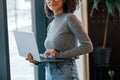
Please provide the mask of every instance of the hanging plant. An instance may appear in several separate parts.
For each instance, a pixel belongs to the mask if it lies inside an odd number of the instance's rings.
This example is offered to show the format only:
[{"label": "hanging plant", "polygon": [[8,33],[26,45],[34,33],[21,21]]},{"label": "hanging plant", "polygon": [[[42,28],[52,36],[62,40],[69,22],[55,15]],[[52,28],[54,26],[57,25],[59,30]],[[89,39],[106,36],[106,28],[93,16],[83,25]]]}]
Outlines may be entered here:
[{"label": "hanging plant", "polygon": [[107,9],[107,13],[105,27],[104,32],[104,36],[102,48],[106,48],[106,42],[107,38],[108,26],[109,19],[109,15],[112,15],[113,16],[115,12],[115,10],[117,10],[119,14],[120,17],[120,0],[95,0],[94,1],[90,15],[92,17],[94,10],[99,10],[98,5],[100,3],[103,1],[104,1],[105,5]]}]

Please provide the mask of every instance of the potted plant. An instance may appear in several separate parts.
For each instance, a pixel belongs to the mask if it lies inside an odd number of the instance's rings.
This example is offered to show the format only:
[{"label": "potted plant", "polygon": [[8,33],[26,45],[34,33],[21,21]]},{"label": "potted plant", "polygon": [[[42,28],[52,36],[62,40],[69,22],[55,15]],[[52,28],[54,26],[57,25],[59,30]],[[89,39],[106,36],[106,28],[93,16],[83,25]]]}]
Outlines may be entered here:
[{"label": "potted plant", "polygon": [[106,16],[107,14],[105,24],[104,34],[103,43],[102,47],[98,48],[95,49],[93,53],[94,53],[95,62],[97,65],[104,66],[105,64],[105,66],[109,64],[109,60],[111,51],[111,48],[107,48],[106,45],[107,38],[108,28],[109,18],[110,14],[112,16],[114,16],[115,11],[117,11],[117,14],[118,12],[120,17],[120,0],[94,0],[92,7],[91,14],[90,15],[92,18],[92,14],[93,16],[95,9],[96,11],[99,10],[98,6],[101,2],[104,3],[107,9],[107,13]]}]

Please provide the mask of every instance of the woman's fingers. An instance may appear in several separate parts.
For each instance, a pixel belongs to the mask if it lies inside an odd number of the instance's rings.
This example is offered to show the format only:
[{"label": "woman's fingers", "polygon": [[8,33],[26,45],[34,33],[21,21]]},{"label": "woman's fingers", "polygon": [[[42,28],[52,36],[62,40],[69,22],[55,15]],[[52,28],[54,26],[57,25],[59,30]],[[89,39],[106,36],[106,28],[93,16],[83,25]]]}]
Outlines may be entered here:
[{"label": "woman's fingers", "polygon": [[39,65],[39,62],[33,59],[33,57],[31,53],[28,53],[26,60],[27,60],[31,63],[33,63],[37,65],[38,63]]},{"label": "woman's fingers", "polygon": [[28,53],[26,60],[29,60],[27,61],[32,62],[33,61],[33,57],[31,53]]},{"label": "woman's fingers", "polygon": [[56,52],[57,53],[55,49],[50,49],[52,50],[48,50],[45,54],[48,58],[49,55],[55,56]]},{"label": "woman's fingers", "polygon": [[33,59],[33,57],[31,53],[29,53],[28,56],[30,59]]},{"label": "woman's fingers", "polygon": [[47,57],[50,55],[49,52],[46,52],[45,55]]}]

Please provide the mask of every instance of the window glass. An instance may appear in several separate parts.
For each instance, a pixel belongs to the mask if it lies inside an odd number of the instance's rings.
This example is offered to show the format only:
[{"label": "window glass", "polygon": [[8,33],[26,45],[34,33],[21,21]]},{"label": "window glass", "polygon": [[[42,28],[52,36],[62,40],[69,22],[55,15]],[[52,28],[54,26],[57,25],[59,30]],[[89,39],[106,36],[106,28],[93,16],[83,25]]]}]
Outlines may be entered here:
[{"label": "window glass", "polygon": [[[79,56],[79,59],[76,59],[77,68],[78,72],[78,75],[80,80],[84,80],[83,76],[84,78],[84,71],[82,70],[84,70],[83,66],[84,62],[83,60],[83,56]],[[80,1],[79,6],[74,13],[80,21],[81,23],[82,25],[83,23],[82,17],[82,13],[81,10],[82,12],[81,7],[81,3]],[[79,42],[78,45],[80,45]]]},{"label": "window glass", "polygon": [[9,48],[10,58],[10,62],[11,80],[34,80],[34,69],[33,65],[26,61],[25,58],[24,58],[20,56],[19,57],[18,50],[16,44],[16,43],[13,32],[15,30],[23,31],[27,32],[31,32],[32,30],[32,26],[31,11],[31,0],[7,0],[7,12],[8,24],[9,40]]}]

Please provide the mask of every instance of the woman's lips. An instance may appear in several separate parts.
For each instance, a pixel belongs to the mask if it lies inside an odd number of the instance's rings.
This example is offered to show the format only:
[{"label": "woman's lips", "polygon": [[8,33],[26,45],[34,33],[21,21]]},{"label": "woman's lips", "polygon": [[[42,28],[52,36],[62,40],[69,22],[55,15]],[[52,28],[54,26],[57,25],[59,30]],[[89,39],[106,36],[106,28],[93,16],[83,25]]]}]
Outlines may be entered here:
[{"label": "woman's lips", "polygon": [[53,4],[50,6],[54,7],[58,5],[57,4]]}]

